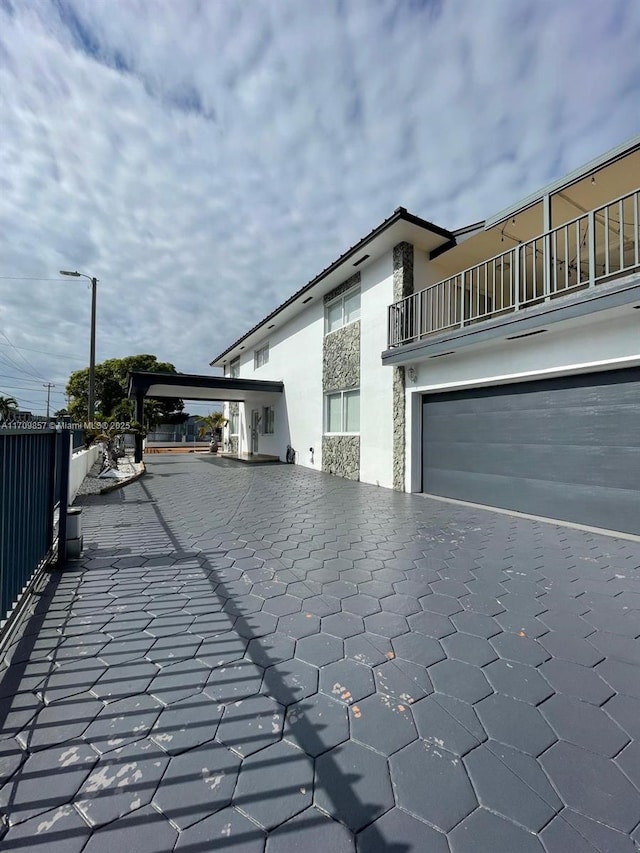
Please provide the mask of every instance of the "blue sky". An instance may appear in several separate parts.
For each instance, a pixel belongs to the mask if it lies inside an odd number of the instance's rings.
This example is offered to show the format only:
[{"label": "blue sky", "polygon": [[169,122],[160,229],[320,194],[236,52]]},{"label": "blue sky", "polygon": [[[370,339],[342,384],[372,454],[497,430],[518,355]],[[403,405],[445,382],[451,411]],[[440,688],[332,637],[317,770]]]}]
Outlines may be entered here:
[{"label": "blue sky", "polygon": [[619,0],[277,0],[0,0],[0,394],[11,394],[32,411],[44,412],[44,381],[54,382],[53,408],[60,407],[68,374],[88,363],[90,295],[83,280],[57,279],[58,269],[77,269],[99,278],[97,360],[150,351],[183,371],[207,373],[209,360],[400,206],[452,229],[486,217],[640,131],[640,4]]}]

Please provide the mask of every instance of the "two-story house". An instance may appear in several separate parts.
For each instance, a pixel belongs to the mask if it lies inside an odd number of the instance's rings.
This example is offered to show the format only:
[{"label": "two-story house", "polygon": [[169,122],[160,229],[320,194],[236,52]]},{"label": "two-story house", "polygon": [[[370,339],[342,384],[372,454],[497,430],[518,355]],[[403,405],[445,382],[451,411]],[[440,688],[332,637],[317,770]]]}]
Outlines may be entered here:
[{"label": "two-story house", "polygon": [[292,446],[296,463],[369,483],[640,534],[640,140],[639,136],[484,221],[450,232],[400,208],[210,363],[233,377],[284,382],[284,392],[276,398],[228,404],[227,444],[237,451],[273,454],[283,459]]}]

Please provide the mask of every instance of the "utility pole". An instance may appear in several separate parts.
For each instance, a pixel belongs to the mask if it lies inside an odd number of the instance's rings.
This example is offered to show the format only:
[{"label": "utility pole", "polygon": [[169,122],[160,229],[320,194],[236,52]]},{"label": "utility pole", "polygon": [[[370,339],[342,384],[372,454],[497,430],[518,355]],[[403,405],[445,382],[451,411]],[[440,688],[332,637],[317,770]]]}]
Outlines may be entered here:
[{"label": "utility pole", "polygon": [[92,426],[95,412],[95,376],[96,330],[96,310],[97,288],[98,278],[76,271],[59,270],[61,275],[77,277],[84,277],[90,281],[92,290],[91,313],[90,354],[89,375],[88,400],[88,421],[90,426]]},{"label": "utility pole", "polygon": [[56,388],[55,384],[51,383],[44,383],[43,386],[47,388],[47,403],[46,418],[49,422],[50,410],[50,396],[51,388]]}]

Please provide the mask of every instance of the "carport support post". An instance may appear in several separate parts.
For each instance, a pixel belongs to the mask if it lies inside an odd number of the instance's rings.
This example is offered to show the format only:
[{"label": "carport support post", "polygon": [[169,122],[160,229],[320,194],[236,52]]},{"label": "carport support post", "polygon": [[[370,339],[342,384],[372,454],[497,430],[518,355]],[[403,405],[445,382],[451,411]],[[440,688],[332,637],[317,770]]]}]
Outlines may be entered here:
[{"label": "carport support post", "polygon": [[[144,392],[137,392],[135,399],[135,418],[142,426],[144,419]],[[140,434],[135,434],[135,450],[134,461],[138,463],[142,462],[143,456],[143,436]]]}]

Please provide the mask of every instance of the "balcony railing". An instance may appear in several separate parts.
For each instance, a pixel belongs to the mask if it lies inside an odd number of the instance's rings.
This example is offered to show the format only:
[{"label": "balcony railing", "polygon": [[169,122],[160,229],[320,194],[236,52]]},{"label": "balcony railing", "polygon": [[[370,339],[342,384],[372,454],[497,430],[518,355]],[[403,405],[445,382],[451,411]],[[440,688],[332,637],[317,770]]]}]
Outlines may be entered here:
[{"label": "balcony railing", "polygon": [[490,259],[478,264],[389,306],[388,313],[388,343],[390,348],[416,341],[430,335],[467,326],[551,300],[640,268],[640,188],[625,195]]}]

